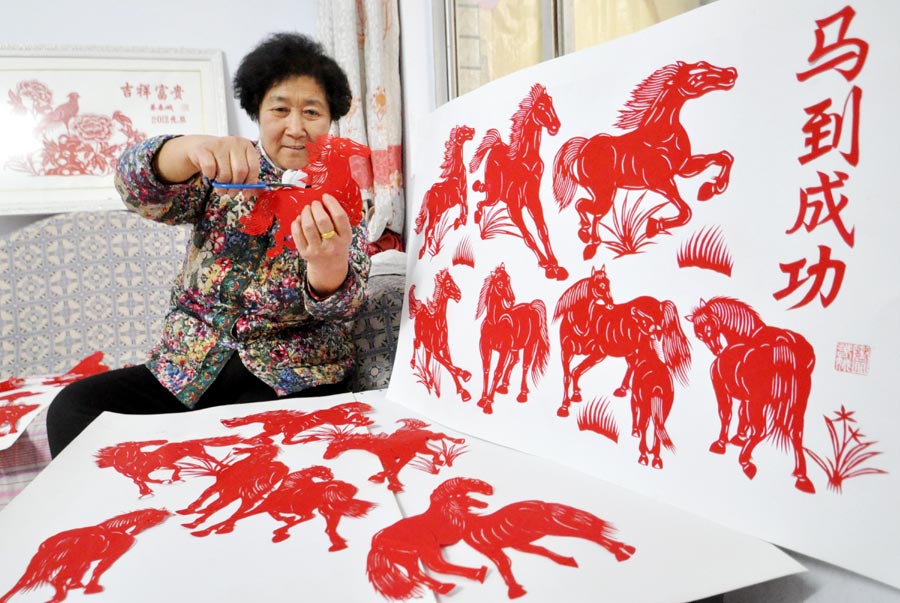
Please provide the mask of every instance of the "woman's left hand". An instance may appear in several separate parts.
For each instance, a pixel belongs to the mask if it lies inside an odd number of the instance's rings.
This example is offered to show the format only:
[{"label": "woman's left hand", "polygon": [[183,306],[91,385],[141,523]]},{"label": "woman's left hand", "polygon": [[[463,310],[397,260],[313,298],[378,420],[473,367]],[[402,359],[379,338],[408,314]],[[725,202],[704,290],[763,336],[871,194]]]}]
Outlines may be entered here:
[{"label": "woman's left hand", "polygon": [[352,228],[348,217],[342,206],[333,196],[325,194],[321,201],[314,201],[302,210],[300,214],[291,225],[291,232],[300,256],[307,262],[307,281],[312,292],[319,297],[326,297],[332,294],[343,284],[349,269],[348,257],[352,236]]}]

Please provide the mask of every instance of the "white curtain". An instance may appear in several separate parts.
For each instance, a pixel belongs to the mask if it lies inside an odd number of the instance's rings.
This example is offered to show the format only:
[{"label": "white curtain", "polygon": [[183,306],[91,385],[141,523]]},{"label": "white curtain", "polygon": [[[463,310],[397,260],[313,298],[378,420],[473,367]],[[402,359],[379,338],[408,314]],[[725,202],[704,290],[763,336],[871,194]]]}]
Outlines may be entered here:
[{"label": "white curtain", "polygon": [[347,73],[353,94],[350,111],[333,129],[333,134],[366,144],[373,150],[369,165],[357,165],[354,174],[363,186],[363,196],[369,200],[368,237],[371,242],[378,240],[386,229],[402,235],[405,212],[402,177],[400,60],[399,55],[399,13],[397,0],[317,0],[317,26],[319,40]]}]

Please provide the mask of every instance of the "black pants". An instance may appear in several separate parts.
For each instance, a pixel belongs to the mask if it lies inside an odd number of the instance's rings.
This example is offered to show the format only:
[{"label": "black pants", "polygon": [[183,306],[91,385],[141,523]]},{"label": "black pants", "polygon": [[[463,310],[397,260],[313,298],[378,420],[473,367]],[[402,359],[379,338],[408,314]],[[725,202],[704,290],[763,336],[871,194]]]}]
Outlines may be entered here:
[{"label": "black pants", "polygon": [[[102,412],[107,411],[124,414],[156,414],[185,412],[191,410],[160,384],[146,366],[140,365],[98,374],[75,382],[61,390],[49,407],[47,415],[47,431],[51,455],[55,457]],[[193,410],[218,406],[272,400],[278,397],[275,391],[247,370],[235,352],[228,361],[210,387],[199,399]],[[340,382],[311,388],[290,394],[286,398],[322,396],[348,392],[347,382]]]}]

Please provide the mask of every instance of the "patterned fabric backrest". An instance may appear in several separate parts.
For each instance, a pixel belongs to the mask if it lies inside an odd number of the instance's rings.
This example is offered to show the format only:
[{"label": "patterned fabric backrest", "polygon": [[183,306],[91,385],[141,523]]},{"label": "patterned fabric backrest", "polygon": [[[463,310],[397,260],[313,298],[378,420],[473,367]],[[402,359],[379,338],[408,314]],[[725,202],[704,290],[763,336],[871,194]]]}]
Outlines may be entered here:
[{"label": "patterned fabric backrest", "polygon": [[161,332],[162,318],[168,307],[169,289],[184,256],[188,235],[187,227],[175,227],[154,223],[130,212],[111,211],[77,212],[52,216],[29,225],[0,241],[0,377],[63,373],[93,351],[104,351],[106,364],[115,367],[143,362]]},{"label": "patterned fabric backrest", "polygon": [[[162,319],[169,306],[169,290],[184,257],[189,234],[188,227],[174,227],[155,223],[123,210],[59,214],[28,225],[0,242],[0,377],[64,373],[92,351],[104,351],[106,365],[116,367],[143,362],[161,333]],[[369,301],[357,318],[352,331],[357,349],[358,370],[350,385],[356,391],[387,387],[395,354],[403,302],[404,276],[386,273],[369,278]]]}]

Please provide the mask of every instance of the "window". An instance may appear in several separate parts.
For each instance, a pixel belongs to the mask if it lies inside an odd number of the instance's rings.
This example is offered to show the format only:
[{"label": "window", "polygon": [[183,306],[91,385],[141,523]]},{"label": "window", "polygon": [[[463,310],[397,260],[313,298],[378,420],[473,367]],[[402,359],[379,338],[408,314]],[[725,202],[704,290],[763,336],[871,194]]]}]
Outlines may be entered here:
[{"label": "window", "polygon": [[634,32],[714,0],[443,0],[443,15],[436,15],[437,25],[444,30],[447,49],[446,65],[437,65],[436,74],[446,73],[446,95],[439,93],[440,102],[468,92],[488,82],[522,68]]}]

